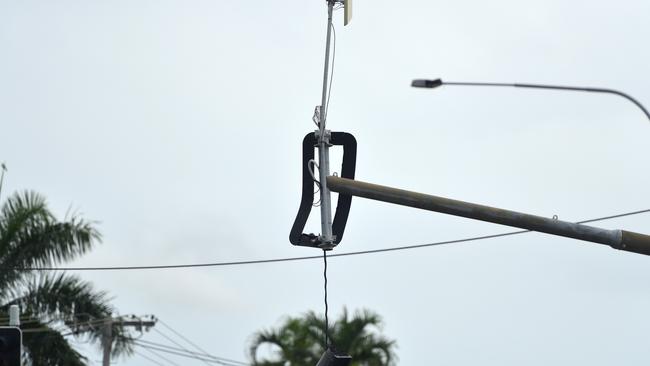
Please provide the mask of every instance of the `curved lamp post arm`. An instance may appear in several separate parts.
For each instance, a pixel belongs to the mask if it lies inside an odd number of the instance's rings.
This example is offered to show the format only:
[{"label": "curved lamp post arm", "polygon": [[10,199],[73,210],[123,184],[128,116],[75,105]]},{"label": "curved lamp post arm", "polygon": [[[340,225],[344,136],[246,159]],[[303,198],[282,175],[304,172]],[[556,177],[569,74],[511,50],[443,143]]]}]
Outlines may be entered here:
[{"label": "curved lamp post arm", "polygon": [[600,93],[612,94],[620,96],[635,104],[644,114],[650,121],[650,112],[637,100],[631,96],[623,92],[612,89],[602,88],[580,87],[538,84],[516,83],[495,83],[473,82],[446,82],[439,79],[414,79],[411,85],[412,87],[427,88],[435,88],[443,85],[470,86],[504,87],[512,87],[527,88],[542,89],[559,90],[576,91]]}]

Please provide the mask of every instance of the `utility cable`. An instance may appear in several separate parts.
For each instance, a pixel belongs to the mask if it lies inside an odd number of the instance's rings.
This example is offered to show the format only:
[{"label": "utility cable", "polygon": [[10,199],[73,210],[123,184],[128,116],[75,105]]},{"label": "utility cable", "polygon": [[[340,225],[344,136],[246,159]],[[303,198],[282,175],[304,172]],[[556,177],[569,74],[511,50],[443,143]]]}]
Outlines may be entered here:
[{"label": "utility cable", "polygon": [[[291,257],[267,259],[224,262],[203,263],[160,265],[123,266],[81,267],[0,267],[0,270],[39,271],[104,271],[127,270],[145,270],[168,269],[209,267],[234,266],[244,265],[274,263],[306,260],[321,259],[320,255],[312,256]],[[520,230],[488,235],[487,235],[421,244],[385,248],[332,254],[329,257],[340,257],[373,254],[396,251],[415,249],[450,244],[483,240],[521,234],[531,232],[531,230]],[[575,222],[577,224],[581,224],[618,218],[641,214],[650,212],[650,208],[636,211],[591,219]]]},{"label": "utility cable", "polygon": [[184,349],[178,348],[163,344],[144,340],[135,338],[123,337],[122,338],[133,343],[134,345],[139,346],[146,347],[144,346],[154,347],[157,349],[163,349],[168,351],[177,352],[173,354],[182,355],[185,357],[193,357],[199,359],[205,363],[209,364],[209,360],[222,362],[231,365],[242,366],[247,364],[243,362],[220,357],[214,356],[210,354],[206,353],[200,353],[194,352]]},{"label": "utility cable", "polygon": [[168,364],[170,364],[174,366],[180,366],[179,364],[163,356],[157,352],[151,349],[142,347],[144,348],[143,349],[162,360]]},{"label": "utility cable", "polygon": [[238,361],[232,360],[225,358],[214,356],[210,354],[206,353],[201,353],[188,350],[185,348],[179,348],[160,343],[145,340],[137,338],[122,337],[129,341],[133,341],[138,344],[142,344],[152,346],[160,347],[175,351],[188,353],[194,356],[209,358],[219,360],[226,362],[238,363],[242,365],[246,365],[245,363]]},{"label": "utility cable", "polygon": [[203,353],[203,355],[208,356],[213,358],[233,363],[237,363],[243,365],[248,365],[243,362],[230,359],[216,356],[212,355],[208,352],[174,329],[164,321],[158,318],[158,322],[166,328],[182,339],[193,347],[199,351]]},{"label": "utility cable", "polygon": [[184,357],[193,359],[207,361],[205,362],[216,364],[228,366],[238,366],[239,364],[212,359],[205,358],[198,356],[189,355],[185,353],[170,350],[165,348],[140,344],[139,343],[139,347],[147,348],[158,351]]},{"label": "utility cable", "polygon": [[329,335],[328,307],[328,292],[327,287],[328,283],[327,274],[327,251],[323,249],[324,270],[323,275],[324,273],[324,294],[325,316],[325,326],[324,330],[325,338],[325,349],[328,349],[330,344]]},{"label": "utility cable", "polygon": [[[154,328],[153,330],[162,336],[166,339],[174,344],[179,347],[180,347],[180,350],[189,353],[194,354],[194,352],[190,351],[177,342],[172,338],[168,336],[160,331]],[[206,364],[207,365],[209,365],[210,364],[205,361],[202,362]]]},{"label": "utility cable", "polygon": [[134,345],[139,346],[143,346],[154,347],[157,349],[163,349],[167,351],[177,352],[173,354],[182,355],[185,357],[191,357],[199,359],[205,363],[210,364],[209,361],[216,361],[228,364],[228,365],[243,366],[248,364],[243,362],[215,356],[205,353],[200,353],[194,352],[184,349],[173,347],[168,345],[144,340],[125,337],[121,337],[128,341],[132,341]]},{"label": "utility cable", "polygon": [[143,354],[135,350],[132,351],[135,353],[135,354],[148,360],[151,362],[160,366],[165,366],[165,365],[151,358],[150,357]]}]

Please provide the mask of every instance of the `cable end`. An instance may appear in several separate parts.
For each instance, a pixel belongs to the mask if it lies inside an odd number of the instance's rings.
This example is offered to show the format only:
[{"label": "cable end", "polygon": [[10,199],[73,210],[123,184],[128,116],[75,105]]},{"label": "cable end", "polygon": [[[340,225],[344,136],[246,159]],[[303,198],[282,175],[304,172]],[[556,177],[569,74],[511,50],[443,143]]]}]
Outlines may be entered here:
[{"label": "cable end", "polygon": [[440,78],[432,80],[428,79],[414,79],[411,84],[412,87],[423,88],[435,88],[439,86],[443,85],[443,81]]}]

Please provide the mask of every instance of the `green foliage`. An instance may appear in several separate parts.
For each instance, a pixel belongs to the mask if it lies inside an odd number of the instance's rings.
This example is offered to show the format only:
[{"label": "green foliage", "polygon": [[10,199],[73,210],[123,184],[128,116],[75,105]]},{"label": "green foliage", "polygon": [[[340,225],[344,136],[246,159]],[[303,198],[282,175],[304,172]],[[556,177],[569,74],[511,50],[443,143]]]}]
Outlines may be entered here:
[{"label": "green foliage", "polygon": [[[300,317],[287,317],[277,329],[262,330],[254,335],[249,352],[254,366],[311,366],[316,364],[324,351],[325,330],[325,319],[311,311]],[[352,356],[352,366],[384,366],[393,365],[397,358],[394,351],[396,344],[394,340],[390,340],[375,332],[381,329],[382,322],[381,317],[372,311],[366,310],[357,311],[351,318],[345,308],[341,315],[329,328],[329,336],[337,351],[344,352]],[[274,351],[274,357],[270,359],[258,360],[258,349],[263,345],[269,345]]]},{"label": "green foliage", "polygon": [[[93,290],[91,284],[71,275],[22,270],[29,267],[51,266],[74,259],[90,250],[102,238],[92,223],[85,221],[76,215],[59,222],[48,208],[44,198],[33,191],[13,194],[5,201],[0,210],[0,317],[8,318],[8,307],[17,303],[21,309],[23,336],[27,364],[40,365],[85,365],[87,360],[70,346],[66,337],[72,336],[100,344],[102,333],[101,320],[112,315],[114,310],[110,305],[106,293]],[[123,337],[119,337],[122,329],[118,328],[113,330],[116,335],[113,350],[115,355],[132,353],[132,345]]]}]

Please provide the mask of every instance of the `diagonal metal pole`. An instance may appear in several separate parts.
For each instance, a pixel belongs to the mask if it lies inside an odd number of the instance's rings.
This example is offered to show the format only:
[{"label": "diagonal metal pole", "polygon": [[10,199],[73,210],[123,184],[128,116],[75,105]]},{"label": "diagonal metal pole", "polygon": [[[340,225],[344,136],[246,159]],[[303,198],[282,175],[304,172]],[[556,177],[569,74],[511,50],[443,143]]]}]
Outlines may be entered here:
[{"label": "diagonal metal pole", "polygon": [[329,176],[326,181],[332,191],[344,194],[401,205],[489,222],[581,240],[608,245],[613,248],[641,254],[650,255],[650,236],[623,230],[610,230],[533,215],[456,200],[410,191],[353,180],[339,177]]}]

